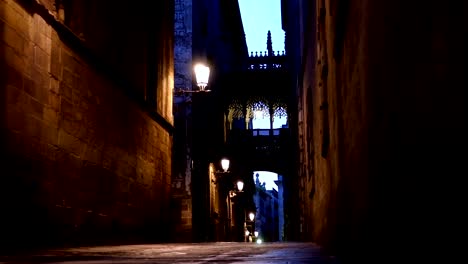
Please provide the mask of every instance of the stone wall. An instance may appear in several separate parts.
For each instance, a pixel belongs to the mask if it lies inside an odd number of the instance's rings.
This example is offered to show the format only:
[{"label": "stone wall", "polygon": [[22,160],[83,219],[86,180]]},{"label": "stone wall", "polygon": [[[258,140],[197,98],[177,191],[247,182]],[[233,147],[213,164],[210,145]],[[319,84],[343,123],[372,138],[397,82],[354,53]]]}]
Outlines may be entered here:
[{"label": "stone wall", "polygon": [[347,259],[358,260],[362,263],[374,263],[377,256],[380,264],[404,259],[417,261],[423,258],[453,258],[443,250],[457,247],[449,242],[463,225],[459,225],[460,173],[465,172],[466,149],[467,59],[467,6],[463,4],[453,5],[444,2],[368,1],[355,2],[318,0],[316,7],[317,29],[305,30],[302,41],[307,44],[317,36],[317,45],[304,45],[304,58],[302,106],[303,121],[307,124],[303,131],[304,137],[310,129],[313,140],[313,161],[307,160],[303,181],[305,198],[313,190],[309,206],[304,213],[309,230],[305,238],[313,240]]},{"label": "stone wall", "polygon": [[[130,14],[118,35],[113,34],[117,31],[105,30],[104,20],[118,17],[125,8],[109,10],[100,14],[101,20],[94,20],[96,29],[83,35],[62,20],[52,1],[24,1],[0,0],[0,53],[1,83],[0,92],[1,163],[0,206],[1,213],[0,230],[3,244],[14,246],[129,241],[146,239],[158,241],[166,239],[165,233],[168,217],[172,153],[172,95],[173,71],[171,0],[161,3],[161,9],[170,12],[155,24],[161,26],[154,32],[150,33],[141,27],[134,39],[128,38],[136,19]],[[142,51],[151,52],[140,46],[145,33],[166,39],[153,52],[155,61],[145,61]],[[117,41],[134,41],[134,45],[123,45]],[[144,71],[131,71],[133,66]]]},{"label": "stone wall", "polygon": [[[190,93],[174,96],[174,124],[176,128],[174,135],[173,160],[172,196],[173,232],[173,241],[192,241],[192,158],[191,154],[192,150],[192,123],[191,119],[192,107],[191,103],[192,97]],[[192,0],[175,0],[175,7],[174,34],[174,49],[175,53],[174,62],[174,76],[175,90],[191,90],[193,81],[192,44],[193,40],[192,27]]]}]

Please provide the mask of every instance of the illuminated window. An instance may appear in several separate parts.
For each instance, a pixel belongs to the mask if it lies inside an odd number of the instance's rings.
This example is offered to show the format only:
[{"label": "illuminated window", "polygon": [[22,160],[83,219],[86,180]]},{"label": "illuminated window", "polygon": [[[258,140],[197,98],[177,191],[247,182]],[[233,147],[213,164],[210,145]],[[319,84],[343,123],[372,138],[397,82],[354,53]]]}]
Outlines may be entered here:
[{"label": "illuminated window", "polygon": [[[268,112],[264,111],[255,111],[254,116],[252,123],[253,129],[270,129],[270,117],[268,113]],[[287,125],[287,116],[283,116],[277,117],[279,116],[274,116],[273,119],[273,127],[271,128],[275,129],[282,128]]]},{"label": "illuminated window", "polygon": [[270,119],[268,114],[263,111],[257,110],[259,111],[255,111],[253,121],[252,119],[252,123],[253,129],[269,129],[270,127]]}]

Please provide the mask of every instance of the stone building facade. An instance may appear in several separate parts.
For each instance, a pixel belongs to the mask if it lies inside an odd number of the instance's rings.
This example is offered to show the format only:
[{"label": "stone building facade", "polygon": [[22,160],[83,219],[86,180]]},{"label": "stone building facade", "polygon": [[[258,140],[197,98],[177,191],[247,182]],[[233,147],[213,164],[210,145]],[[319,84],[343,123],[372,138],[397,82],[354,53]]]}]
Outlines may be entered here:
[{"label": "stone building facade", "polygon": [[[215,184],[212,180],[216,171],[220,169],[219,164],[222,155],[225,142],[225,133],[223,103],[222,93],[229,88],[225,76],[229,73],[236,72],[244,67],[244,62],[247,57],[247,48],[238,4],[237,0],[176,0],[175,5],[175,23],[174,27],[175,39],[175,89],[176,95],[174,99],[175,134],[174,139],[173,167],[174,171],[173,178],[172,206],[173,210],[173,238],[180,241],[213,241],[226,240],[225,220],[226,204],[225,197],[221,197],[224,192],[220,186]],[[212,92],[200,93],[177,93],[181,90],[198,90],[193,73],[193,65],[200,62],[210,67],[210,76],[207,89]]]},{"label": "stone building facade", "polygon": [[334,254],[341,256],[344,263],[394,263],[402,260],[420,262],[424,259],[446,261],[460,256],[457,243],[450,243],[465,226],[461,220],[461,173],[466,175],[467,119],[466,113],[467,97],[467,18],[468,10],[466,4],[435,1],[361,1],[319,0],[315,1],[283,0],[283,25],[286,31],[287,51],[296,74],[291,75],[292,81],[297,81],[298,105],[297,119],[299,147],[298,189],[299,193],[298,227],[295,233],[299,239],[316,241]]},{"label": "stone building facade", "polygon": [[157,1],[157,8],[149,8],[154,3],[141,1],[137,5],[122,1],[20,0],[1,0],[0,5],[0,143],[1,160],[0,209],[2,216],[0,220],[1,246],[55,245],[145,240],[162,241],[167,239],[167,227],[169,220],[169,198],[171,183],[172,137],[173,129],[172,94],[174,77],[173,66],[173,28],[174,2],[170,0]]},{"label": "stone building facade", "polygon": [[[254,198],[256,209],[256,213],[254,227],[250,232],[256,231],[261,239],[266,242],[271,242],[282,241],[282,234],[284,219],[284,209],[279,207],[283,205],[282,188],[282,180],[275,180],[278,190],[275,189],[267,190],[265,186],[265,182],[260,183],[259,177],[259,173],[255,173],[256,180],[255,181],[256,191]],[[278,179],[282,179],[282,175],[278,175]]]},{"label": "stone building facade", "polygon": [[[191,183],[192,177],[192,161],[191,152],[192,148],[191,137],[192,130],[191,115],[192,111],[191,98],[191,94],[176,94],[174,97],[174,124],[176,128],[174,136],[173,161],[172,195],[171,212],[173,216],[173,223],[172,230],[174,241],[192,241],[192,187]],[[193,33],[192,24],[193,20],[192,7],[192,0],[175,0],[175,7],[174,32],[174,87],[175,91],[182,90],[193,90],[193,66],[192,59]]]}]

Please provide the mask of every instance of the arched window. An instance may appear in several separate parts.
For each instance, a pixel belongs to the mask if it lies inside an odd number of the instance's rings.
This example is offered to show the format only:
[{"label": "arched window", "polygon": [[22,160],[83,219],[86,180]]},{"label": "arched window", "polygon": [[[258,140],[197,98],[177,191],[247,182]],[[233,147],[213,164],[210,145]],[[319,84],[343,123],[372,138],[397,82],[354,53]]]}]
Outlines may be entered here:
[{"label": "arched window", "polygon": [[255,129],[269,129],[270,127],[270,120],[269,116],[268,111],[262,110],[258,110],[254,111],[254,116],[252,120],[252,128]]},{"label": "arched window", "polygon": [[233,99],[229,105],[230,118],[232,119],[232,122],[237,119],[249,122],[249,129],[276,129],[288,127],[287,108],[285,103],[281,99],[264,97],[252,97],[244,101],[237,99]]},{"label": "arched window", "polygon": [[[268,110],[258,110],[254,112],[254,117],[252,121],[252,125],[253,129],[270,129],[270,116]],[[273,124],[272,129],[276,129],[283,128],[287,126],[287,116],[281,115],[275,115],[273,118]]]}]

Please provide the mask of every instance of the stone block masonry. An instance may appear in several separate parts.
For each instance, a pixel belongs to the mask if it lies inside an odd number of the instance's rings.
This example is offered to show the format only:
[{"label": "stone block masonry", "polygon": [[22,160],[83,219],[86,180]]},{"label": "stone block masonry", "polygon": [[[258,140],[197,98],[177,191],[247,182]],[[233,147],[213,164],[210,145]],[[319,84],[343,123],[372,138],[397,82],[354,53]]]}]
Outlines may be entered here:
[{"label": "stone block masonry", "polygon": [[[193,199],[191,191],[192,177],[192,171],[190,165],[192,160],[191,153],[192,149],[191,140],[188,136],[192,133],[191,114],[191,104],[186,103],[192,99],[187,94],[182,97],[174,97],[174,123],[177,128],[174,134],[173,161],[172,204],[171,208],[172,218],[172,228],[173,240],[180,242],[187,242],[191,241],[193,236],[192,223],[192,201]],[[174,85],[176,89],[187,88],[192,88],[192,51],[193,47],[192,22],[192,0],[176,0],[174,8],[175,13],[174,26]]]},{"label": "stone block masonry", "polygon": [[[121,87],[112,79],[112,75],[102,73],[74,47],[63,41],[64,35],[56,29],[57,22],[50,22],[54,11],[51,1],[38,1],[33,5],[25,1],[0,0],[0,144],[2,157],[0,175],[0,235],[2,244],[14,246],[80,244],[139,239],[164,240],[164,232],[168,219],[171,167],[172,135],[167,126],[156,120],[139,104],[122,91],[133,87]],[[37,5],[49,11],[49,17],[33,9]]]},{"label": "stone block masonry", "polygon": [[410,262],[442,261],[448,263],[456,256],[462,259],[457,238],[466,225],[460,216],[464,205],[461,196],[464,191],[461,183],[466,173],[467,121],[466,115],[467,59],[467,6],[461,3],[386,1],[356,1],[317,1],[309,12],[317,15],[314,27],[305,30],[304,40],[315,40],[316,44],[307,46],[309,58],[303,58],[302,87],[308,87],[303,93],[302,103],[305,129],[303,134],[312,138],[311,157],[303,156],[303,164],[310,168],[302,177],[304,188],[302,195],[307,203],[304,221],[306,225],[304,239],[311,239],[342,257],[343,263],[375,263],[378,257],[380,263],[396,263],[403,257]]}]

